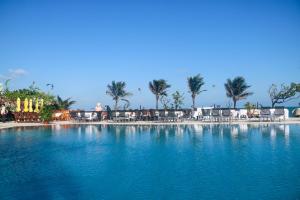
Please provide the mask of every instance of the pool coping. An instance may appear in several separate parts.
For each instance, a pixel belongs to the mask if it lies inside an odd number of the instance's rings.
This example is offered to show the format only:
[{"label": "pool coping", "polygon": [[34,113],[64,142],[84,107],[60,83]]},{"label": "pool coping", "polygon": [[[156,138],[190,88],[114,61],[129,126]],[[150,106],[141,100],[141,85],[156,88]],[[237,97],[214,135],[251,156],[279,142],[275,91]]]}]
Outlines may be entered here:
[{"label": "pool coping", "polygon": [[212,122],[194,121],[172,122],[157,122],[149,121],[127,122],[112,122],[108,121],[98,122],[84,122],[64,121],[60,121],[52,122],[48,124],[40,123],[22,123],[12,122],[0,123],[0,129],[16,128],[25,127],[37,127],[46,126],[67,125],[165,125],[211,125],[216,125],[220,124],[229,125],[242,125],[247,124],[254,125],[275,124],[300,124],[300,118],[291,118],[291,119],[283,121],[269,122],[271,121],[251,121],[247,120],[243,121],[221,122]]}]

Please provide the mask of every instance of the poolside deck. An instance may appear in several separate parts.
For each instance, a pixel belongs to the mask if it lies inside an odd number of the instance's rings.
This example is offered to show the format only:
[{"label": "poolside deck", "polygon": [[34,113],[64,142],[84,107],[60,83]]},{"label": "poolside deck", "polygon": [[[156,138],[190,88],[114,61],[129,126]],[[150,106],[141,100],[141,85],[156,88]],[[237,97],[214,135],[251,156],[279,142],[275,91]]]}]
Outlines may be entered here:
[{"label": "poolside deck", "polygon": [[56,125],[81,125],[79,124],[86,125],[138,125],[199,125],[204,124],[202,125],[209,124],[230,124],[234,125],[247,124],[258,124],[256,125],[263,124],[300,124],[300,118],[290,118],[284,121],[262,121],[240,120],[228,122],[213,122],[193,121],[171,122],[166,122],[146,121],[124,122],[103,121],[97,122],[86,122],[64,121],[58,121],[52,122],[48,124],[38,123],[20,123],[12,122],[0,123],[0,129],[19,127],[49,126]]}]

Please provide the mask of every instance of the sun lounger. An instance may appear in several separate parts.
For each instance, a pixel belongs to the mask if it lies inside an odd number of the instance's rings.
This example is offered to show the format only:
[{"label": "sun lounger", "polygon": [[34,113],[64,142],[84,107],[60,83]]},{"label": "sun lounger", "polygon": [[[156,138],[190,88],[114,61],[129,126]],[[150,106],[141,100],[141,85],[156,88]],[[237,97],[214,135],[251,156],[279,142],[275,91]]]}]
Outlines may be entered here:
[{"label": "sun lounger", "polygon": [[150,110],[149,119],[153,121],[159,120],[159,111],[155,110]]},{"label": "sun lounger", "polygon": [[167,121],[168,120],[167,111],[163,110],[161,111],[159,111],[158,120],[161,121]]},{"label": "sun lounger", "polygon": [[248,114],[248,110],[246,109],[238,109],[240,110],[236,111],[237,113],[236,114],[236,118],[241,120],[242,119],[248,119],[249,118]]},{"label": "sun lounger", "polygon": [[99,121],[99,117],[97,112],[85,112],[84,115],[85,121]]},{"label": "sun lounger", "polygon": [[71,121],[72,120],[77,121],[81,121],[82,117],[81,119],[81,112],[79,111],[74,111],[70,112]]},{"label": "sun lounger", "polygon": [[111,117],[113,121],[119,121],[119,115],[120,113],[116,111],[112,111],[111,113]]},{"label": "sun lounger", "polygon": [[139,121],[142,120],[142,111],[138,110],[135,110],[134,113],[135,118],[131,120]]},{"label": "sun lounger", "polygon": [[182,121],[183,119],[184,114],[183,111],[177,110],[179,111],[174,111],[175,114],[177,119],[178,120]]},{"label": "sun lounger", "polygon": [[193,110],[189,109],[186,109],[181,112],[183,112],[182,119],[183,120],[191,120],[192,118]]},{"label": "sun lounger", "polygon": [[224,109],[221,111],[222,117],[222,121],[231,121],[232,119],[232,114],[230,109]]},{"label": "sun lounger", "polygon": [[261,109],[260,114],[260,121],[266,121],[270,120],[271,122],[272,118],[270,109]]},{"label": "sun lounger", "polygon": [[202,109],[202,114],[199,119],[203,121],[210,121],[211,119],[211,113],[212,109]]},{"label": "sun lounger", "polygon": [[211,114],[211,120],[216,121],[220,121],[221,119],[221,112],[220,111],[222,110],[218,109],[212,109]]},{"label": "sun lounger", "polygon": [[128,112],[124,111],[120,111],[119,113],[118,120],[116,121],[120,121],[123,122],[121,121],[127,122],[125,121],[130,121],[130,116]]},{"label": "sun lounger", "polygon": [[172,122],[177,121],[178,121],[178,118],[174,110],[170,110],[172,111],[168,111],[167,118],[168,121],[174,121]]},{"label": "sun lounger", "polygon": [[284,108],[275,108],[275,110],[273,116],[274,122],[276,119],[280,121],[282,120],[285,120],[285,113]]}]

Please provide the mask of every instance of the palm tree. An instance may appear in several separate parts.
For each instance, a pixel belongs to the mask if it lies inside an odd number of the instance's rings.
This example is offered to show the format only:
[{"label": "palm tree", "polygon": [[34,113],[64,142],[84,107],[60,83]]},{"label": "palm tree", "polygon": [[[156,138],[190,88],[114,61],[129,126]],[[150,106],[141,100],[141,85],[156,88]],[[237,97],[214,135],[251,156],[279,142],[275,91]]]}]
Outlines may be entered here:
[{"label": "palm tree", "polygon": [[252,92],[247,92],[247,89],[251,87],[252,86],[247,85],[245,79],[242,77],[238,76],[232,80],[231,79],[227,79],[227,83],[223,84],[225,85],[226,93],[227,97],[232,98],[234,106],[235,109],[237,101],[244,99],[253,94]]},{"label": "palm tree", "polygon": [[107,88],[106,94],[112,97],[115,102],[115,104],[114,109],[117,110],[118,108],[118,104],[120,100],[123,101],[125,101],[129,106],[129,100],[126,99],[126,97],[128,97],[132,95],[131,93],[126,91],[125,89],[126,87],[126,83],[121,81],[119,82],[112,81],[111,85],[107,85],[108,90]]},{"label": "palm tree", "polygon": [[154,80],[151,82],[149,82],[149,88],[151,92],[155,95],[156,101],[156,109],[158,109],[158,106],[159,98],[163,96],[167,96],[167,89],[171,87],[172,86],[168,85],[166,80],[162,79],[158,80]]},{"label": "palm tree", "polygon": [[173,103],[174,107],[176,110],[180,108],[181,108],[181,107],[184,103],[183,104],[184,98],[184,93],[179,93],[181,92],[177,91],[176,92],[172,94],[173,99]]},{"label": "palm tree", "polygon": [[57,96],[57,98],[54,105],[55,105],[55,108],[61,110],[66,110],[70,109],[71,106],[77,102],[70,99],[72,98],[68,98],[64,100],[59,96]]},{"label": "palm tree", "polygon": [[205,84],[203,79],[204,78],[199,75],[201,74],[199,74],[193,77],[188,77],[188,82],[189,92],[191,93],[192,101],[192,107],[195,108],[195,102],[196,96],[205,91],[207,90],[201,90],[202,86]]}]

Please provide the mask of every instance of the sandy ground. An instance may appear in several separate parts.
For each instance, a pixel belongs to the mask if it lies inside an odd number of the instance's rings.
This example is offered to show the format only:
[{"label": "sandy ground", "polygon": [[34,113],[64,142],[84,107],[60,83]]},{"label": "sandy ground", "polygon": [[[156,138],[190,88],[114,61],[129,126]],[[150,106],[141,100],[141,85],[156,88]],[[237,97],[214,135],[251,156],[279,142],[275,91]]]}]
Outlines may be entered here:
[{"label": "sandy ground", "polygon": [[74,124],[79,125],[77,124],[88,125],[99,125],[103,124],[120,125],[188,125],[215,124],[238,124],[236,125],[243,124],[300,124],[300,118],[290,118],[287,120],[283,121],[279,122],[279,121],[274,122],[266,121],[255,121],[245,120],[241,121],[223,122],[212,122],[194,121],[172,122],[157,122],[149,121],[127,122],[110,122],[106,121],[100,122],[83,122],[67,121],[51,122],[50,124],[36,123],[20,123],[12,122],[0,123],[0,129],[19,127],[28,127],[41,126],[62,125],[70,125]]}]

